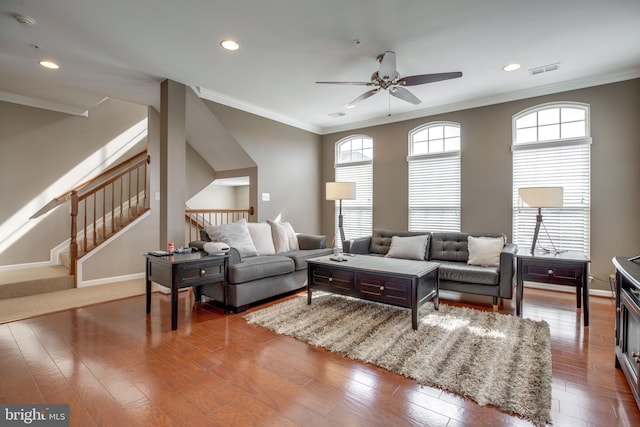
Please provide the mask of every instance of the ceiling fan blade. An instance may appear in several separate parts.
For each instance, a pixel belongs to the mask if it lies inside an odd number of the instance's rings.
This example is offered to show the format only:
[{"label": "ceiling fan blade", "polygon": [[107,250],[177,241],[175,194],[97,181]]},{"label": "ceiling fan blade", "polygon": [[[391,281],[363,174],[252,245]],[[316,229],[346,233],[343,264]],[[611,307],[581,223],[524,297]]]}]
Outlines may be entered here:
[{"label": "ceiling fan blade", "polygon": [[391,95],[400,99],[413,104],[416,105],[421,103],[421,100],[414,95],[408,90],[402,87],[392,87],[389,91]]},{"label": "ceiling fan blade", "polygon": [[395,52],[390,51],[386,51],[382,56],[380,60],[380,65],[378,73],[379,80],[387,81],[391,81],[395,79],[397,74],[396,67],[396,56]]},{"label": "ceiling fan blade", "polygon": [[452,79],[462,77],[462,72],[449,72],[443,73],[428,74],[409,76],[402,78],[398,80],[398,84],[405,86],[410,86],[436,82],[444,80]]},{"label": "ceiling fan blade", "polygon": [[329,84],[350,85],[366,85],[368,86],[373,84],[370,82],[359,82],[339,81],[317,81],[314,83],[319,84]]},{"label": "ceiling fan blade", "polygon": [[346,104],[345,103],[345,108],[351,108],[355,106],[358,103],[362,101],[379,92],[380,88],[377,88],[370,90],[361,95],[357,98],[350,102]]}]

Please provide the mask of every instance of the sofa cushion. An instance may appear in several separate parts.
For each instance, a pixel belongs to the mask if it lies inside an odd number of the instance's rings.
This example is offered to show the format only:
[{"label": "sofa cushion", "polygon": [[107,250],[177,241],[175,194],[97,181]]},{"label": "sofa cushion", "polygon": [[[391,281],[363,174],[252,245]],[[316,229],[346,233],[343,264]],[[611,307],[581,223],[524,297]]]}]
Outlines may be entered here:
[{"label": "sofa cushion", "polygon": [[371,239],[369,251],[371,253],[383,255],[387,254],[391,245],[393,236],[405,237],[412,236],[425,235],[427,236],[426,247],[426,253],[429,253],[430,234],[427,232],[420,232],[400,231],[380,229],[374,229]]},{"label": "sofa cushion", "polygon": [[466,263],[468,259],[468,244],[467,240],[468,234],[459,232],[434,232],[431,239],[430,260],[439,261],[449,261],[462,262]]},{"label": "sofa cushion", "polygon": [[439,261],[439,267],[438,272],[440,280],[445,280],[468,283],[488,285],[498,285],[499,281],[499,267],[486,267],[467,264],[459,262]]},{"label": "sofa cushion", "polygon": [[390,247],[385,257],[406,259],[415,260],[424,260],[426,252],[427,235],[423,235],[402,237],[395,235],[392,239]]},{"label": "sofa cushion", "polygon": [[295,267],[293,260],[287,257],[278,255],[269,255],[267,256],[257,256],[246,258],[240,263],[228,266],[228,283],[233,284],[237,284],[273,276],[290,273],[294,271]]},{"label": "sofa cushion", "polygon": [[230,246],[236,248],[242,257],[249,257],[258,255],[258,253],[253,242],[245,219],[242,219],[234,223],[211,226],[206,228],[207,234],[212,242],[222,242],[226,243]]},{"label": "sofa cushion", "polygon": [[332,254],[333,250],[329,248],[320,248],[322,249],[300,250],[296,250],[287,252],[279,255],[288,257],[294,261],[296,271],[306,269],[307,265],[306,260],[308,259]]},{"label": "sofa cushion", "polygon": [[272,255],[276,253],[273,241],[271,227],[267,222],[255,223],[248,222],[247,225],[253,242],[259,255]]},{"label": "sofa cushion", "polygon": [[499,267],[500,263],[500,254],[504,246],[505,242],[502,237],[480,237],[468,236],[468,247],[469,257],[467,263],[469,264],[483,266],[492,266]]}]

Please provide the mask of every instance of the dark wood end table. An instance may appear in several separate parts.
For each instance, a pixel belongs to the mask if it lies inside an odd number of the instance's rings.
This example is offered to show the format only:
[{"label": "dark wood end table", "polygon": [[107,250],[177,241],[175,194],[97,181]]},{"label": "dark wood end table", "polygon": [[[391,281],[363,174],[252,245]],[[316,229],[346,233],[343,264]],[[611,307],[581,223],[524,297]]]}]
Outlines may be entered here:
[{"label": "dark wood end table", "polygon": [[584,327],[589,326],[589,258],[581,252],[571,251],[556,253],[537,253],[531,254],[530,250],[520,249],[516,254],[517,263],[516,298],[516,315],[522,316],[523,281],[527,281],[572,286],[576,288],[577,308],[583,308]]},{"label": "dark wood end table", "polygon": [[225,314],[227,310],[227,294],[226,279],[229,255],[209,255],[205,252],[196,252],[194,253],[177,254],[166,256],[156,256],[149,254],[145,254],[146,262],[146,313],[149,314],[151,309],[151,285],[152,281],[171,289],[171,330],[177,329],[177,320],[178,292],[180,288],[195,287],[196,302],[200,300],[200,285],[219,283],[223,286]]}]

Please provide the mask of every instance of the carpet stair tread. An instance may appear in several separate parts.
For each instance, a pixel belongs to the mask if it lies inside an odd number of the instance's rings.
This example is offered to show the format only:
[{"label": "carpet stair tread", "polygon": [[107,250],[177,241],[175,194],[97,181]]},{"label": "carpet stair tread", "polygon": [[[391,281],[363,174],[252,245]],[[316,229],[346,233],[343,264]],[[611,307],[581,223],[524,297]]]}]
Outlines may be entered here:
[{"label": "carpet stair tread", "polygon": [[4,271],[0,271],[0,299],[13,298],[57,291],[75,288],[74,276],[69,275],[69,268],[62,266],[57,265],[20,269],[16,269]]}]

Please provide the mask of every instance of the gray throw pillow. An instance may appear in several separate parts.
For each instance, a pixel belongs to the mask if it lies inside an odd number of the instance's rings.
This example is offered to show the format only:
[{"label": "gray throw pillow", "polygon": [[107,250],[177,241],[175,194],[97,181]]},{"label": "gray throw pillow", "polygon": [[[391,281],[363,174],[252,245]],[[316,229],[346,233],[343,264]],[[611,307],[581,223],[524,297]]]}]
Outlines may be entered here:
[{"label": "gray throw pillow", "polygon": [[238,251],[242,257],[258,256],[258,252],[253,242],[245,219],[242,219],[234,223],[207,227],[207,233],[212,242],[223,242],[238,250]]},{"label": "gray throw pillow", "polygon": [[427,235],[421,235],[405,237],[397,236],[393,235],[389,251],[385,256],[392,258],[398,258],[414,260],[424,260],[425,256],[427,239]]}]

